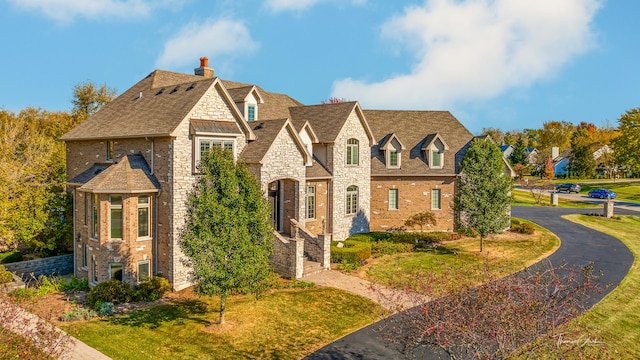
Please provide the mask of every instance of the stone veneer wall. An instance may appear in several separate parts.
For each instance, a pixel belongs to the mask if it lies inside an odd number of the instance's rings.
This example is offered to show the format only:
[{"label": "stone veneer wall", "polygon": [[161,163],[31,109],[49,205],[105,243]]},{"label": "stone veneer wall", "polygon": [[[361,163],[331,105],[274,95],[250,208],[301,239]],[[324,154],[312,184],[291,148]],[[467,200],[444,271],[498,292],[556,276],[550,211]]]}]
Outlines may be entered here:
[{"label": "stone veneer wall", "polygon": [[[432,211],[436,218],[436,225],[423,229],[427,230],[454,231],[454,205],[455,177],[424,177],[374,177],[371,181],[371,231],[384,231],[403,226],[406,219],[417,212],[426,211]],[[431,209],[431,189],[441,189],[441,210]],[[388,200],[389,190],[393,188],[398,189],[398,210],[390,210]]]},{"label": "stone veneer wall", "polygon": [[[370,206],[371,153],[369,139],[356,111],[354,109],[335,140],[331,165],[333,172],[333,221],[332,232],[333,240],[342,240],[355,233],[369,232]],[[356,215],[346,215],[346,188],[355,184],[358,188],[358,211]],[[346,165],[347,140],[351,138],[359,139],[359,165]]]},{"label": "stone veneer wall", "polygon": [[289,229],[291,214],[294,214],[294,218],[304,225],[305,219],[304,207],[305,189],[304,185],[305,183],[306,168],[303,155],[301,151],[297,146],[291,134],[284,128],[278,135],[263,158],[260,173],[260,180],[263,191],[266,193],[268,184],[276,180],[294,180],[284,182],[285,188],[283,192],[283,205],[286,215],[283,220],[285,231]]},{"label": "stone veneer wall", "polygon": [[28,281],[33,273],[33,276],[37,277],[41,275],[64,275],[73,273],[73,254],[67,254],[58,256],[12,263],[4,264],[3,265],[6,269],[21,277],[24,281]]},{"label": "stone veneer wall", "polygon": [[[169,240],[167,251],[169,260],[167,274],[176,291],[192,285],[189,275],[189,269],[184,263],[184,255],[179,246],[180,232],[185,223],[187,194],[191,190],[195,180],[193,157],[194,146],[192,137],[189,133],[190,127],[190,119],[212,120],[233,122],[238,121],[231,108],[236,105],[225,101],[221,92],[217,87],[212,86],[180,124],[174,132],[175,136],[172,143],[169,184],[171,184],[171,200],[169,204],[169,222],[168,226]],[[246,145],[245,135],[241,135],[236,140],[236,154],[240,154]]]}]

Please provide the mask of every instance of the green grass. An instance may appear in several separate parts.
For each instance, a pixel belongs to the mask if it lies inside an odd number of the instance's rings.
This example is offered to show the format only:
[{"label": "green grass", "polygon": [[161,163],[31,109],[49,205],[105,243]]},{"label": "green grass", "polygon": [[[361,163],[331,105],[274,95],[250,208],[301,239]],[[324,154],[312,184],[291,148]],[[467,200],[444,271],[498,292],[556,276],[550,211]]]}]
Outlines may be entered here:
[{"label": "green grass", "polygon": [[[513,194],[512,206],[538,206],[535,201],[534,197],[529,190],[522,190],[514,189]],[[594,208],[598,206],[596,205],[584,202],[573,201],[566,199],[560,197],[558,203],[558,207],[567,208]],[[550,206],[550,194],[544,194],[542,198],[542,206]]]},{"label": "green grass", "polygon": [[[448,269],[458,273],[455,277],[455,281],[461,282],[455,286],[467,286],[476,285],[484,279],[484,269],[487,262],[492,273],[496,276],[504,276],[520,270],[534,263],[547,256],[557,249],[560,243],[559,239],[549,231],[531,223],[537,231],[534,235],[525,236],[507,233],[497,239],[484,239],[484,253],[479,253],[479,238],[468,238],[461,240],[447,243],[433,250],[387,256],[374,260],[357,271],[357,275],[376,283],[394,287],[409,287],[416,291],[421,290],[413,286],[419,286],[415,279],[428,272],[441,279],[449,278]],[[433,291],[437,294],[445,288],[436,286]],[[520,222],[529,222],[524,220]]]},{"label": "green grass", "polygon": [[263,358],[296,359],[303,357],[324,345],[379,319],[383,313],[383,308],[369,300],[343,291],[330,288],[313,288],[315,289],[278,291],[265,294],[257,301],[254,296],[235,296],[227,300],[226,325],[217,325],[219,303],[217,299],[195,298],[175,301],[107,319],[77,323],[64,328],[84,342],[115,359],[183,358],[194,359],[228,359]]},{"label": "green grass", "polygon": [[[635,359],[640,358],[640,274],[638,260],[640,253],[640,217],[623,217],[619,220],[581,215],[568,215],[567,219],[613,236],[624,242],[634,255],[635,259],[630,271],[620,285],[588,312],[560,330],[569,334],[581,334],[564,336],[568,339],[574,339],[581,335],[584,344],[586,340],[603,342],[607,346],[592,346],[574,347],[569,351],[560,354],[560,358],[567,359]],[[540,353],[535,357],[544,358],[550,358],[550,354]]]}]

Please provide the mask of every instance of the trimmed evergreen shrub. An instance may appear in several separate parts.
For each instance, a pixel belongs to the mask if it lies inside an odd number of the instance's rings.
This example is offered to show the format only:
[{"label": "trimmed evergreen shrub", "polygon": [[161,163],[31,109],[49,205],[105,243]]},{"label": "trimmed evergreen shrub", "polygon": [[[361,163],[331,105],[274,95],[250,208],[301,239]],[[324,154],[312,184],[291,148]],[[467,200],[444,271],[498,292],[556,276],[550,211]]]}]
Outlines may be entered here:
[{"label": "trimmed evergreen shrub", "polygon": [[154,301],[161,298],[165,293],[172,290],[172,288],[170,284],[166,278],[158,276],[154,276],[143,282],[139,284],[136,288],[134,292],[134,301]]},{"label": "trimmed evergreen shrub", "polygon": [[339,242],[331,242],[331,261],[334,263],[341,263],[345,262],[359,264],[363,261],[371,257],[371,243],[349,240],[341,241],[345,246],[341,248],[337,246]]},{"label": "trimmed evergreen shrub", "polygon": [[512,224],[511,229],[512,232],[515,232],[523,234],[533,234],[535,231],[535,229],[531,224],[527,223],[519,223],[517,224]]},{"label": "trimmed evergreen shrub", "polygon": [[359,233],[361,234],[356,234],[352,235],[347,239],[345,240],[350,241],[356,241],[368,243],[369,243],[375,240],[374,239],[372,235],[372,233]]},{"label": "trimmed evergreen shrub", "polygon": [[414,251],[414,245],[407,243],[394,243],[386,241],[371,242],[371,250],[374,257],[377,257],[385,255],[390,255],[398,253],[403,253],[410,252]]},{"label": "trimmed evergreen shrub", "polygon": [[100,283],[91,289],[87,298],[86,305],[92,308],[96,309],[104,302],[110,302],[115,304],[120,303],[127,303],[131,301],[132,297],[132,292],[131,288],[128,284],[118,280],[111,280]]}]

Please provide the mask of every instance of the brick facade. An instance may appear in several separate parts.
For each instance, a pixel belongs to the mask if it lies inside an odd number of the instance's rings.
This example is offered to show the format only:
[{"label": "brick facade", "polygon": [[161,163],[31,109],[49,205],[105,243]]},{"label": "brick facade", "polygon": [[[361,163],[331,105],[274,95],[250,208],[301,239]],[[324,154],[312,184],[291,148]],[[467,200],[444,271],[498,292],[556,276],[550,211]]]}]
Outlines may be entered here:
[{"label": "brick facade", "polygon": [[[403,227],[406,219],[418,212],[427,211],[434,213],[437,223],[422,230],[429,231],[454,231],[454,209],[455,177],[423,177],[372,177],[371,182],[371,231],[386,231]],[[389,189],[397,189],[398,197],[397,209],[389,209]],[[432,208],[432,189],[440,189],[440,209]],[[417,226],[415,230],[420,230]]]}]

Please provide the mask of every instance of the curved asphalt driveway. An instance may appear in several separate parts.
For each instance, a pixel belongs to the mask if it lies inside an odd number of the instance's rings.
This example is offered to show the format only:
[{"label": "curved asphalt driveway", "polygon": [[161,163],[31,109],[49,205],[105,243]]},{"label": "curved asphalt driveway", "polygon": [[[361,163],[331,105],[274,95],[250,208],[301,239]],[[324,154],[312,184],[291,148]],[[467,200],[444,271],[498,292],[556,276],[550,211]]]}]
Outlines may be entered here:
[{"label": "curved asphalt driveway", "polygon": [[[602,270],[601,284],[607,284],[612,285],[600,294],[594,294],[585,305],[589,307],[598,302],[618,285],[628,272],[634,260],[633,255],[625,245],[617,239],[561,218],[565,214],[594,212],[594,209],[572,209],[545,207],[512,207],[512,216],[530,220],[548,229],[561,239],[561,247],[547,259],[554,265],[565,263],[569,265],[582,266],[593,263],[596,274]],[[305,359],[395,359],[404,358],[403,354],[393,347],[386,344],[377,330],[382,327],[385,320],[380,321],[348,335],[322,348],[310,355]],[[427,359],[441,359],[447,356],[442,353],[424,354]],[[638,215],[638,212],[616,209],[615,214],[625,214]]]}]

